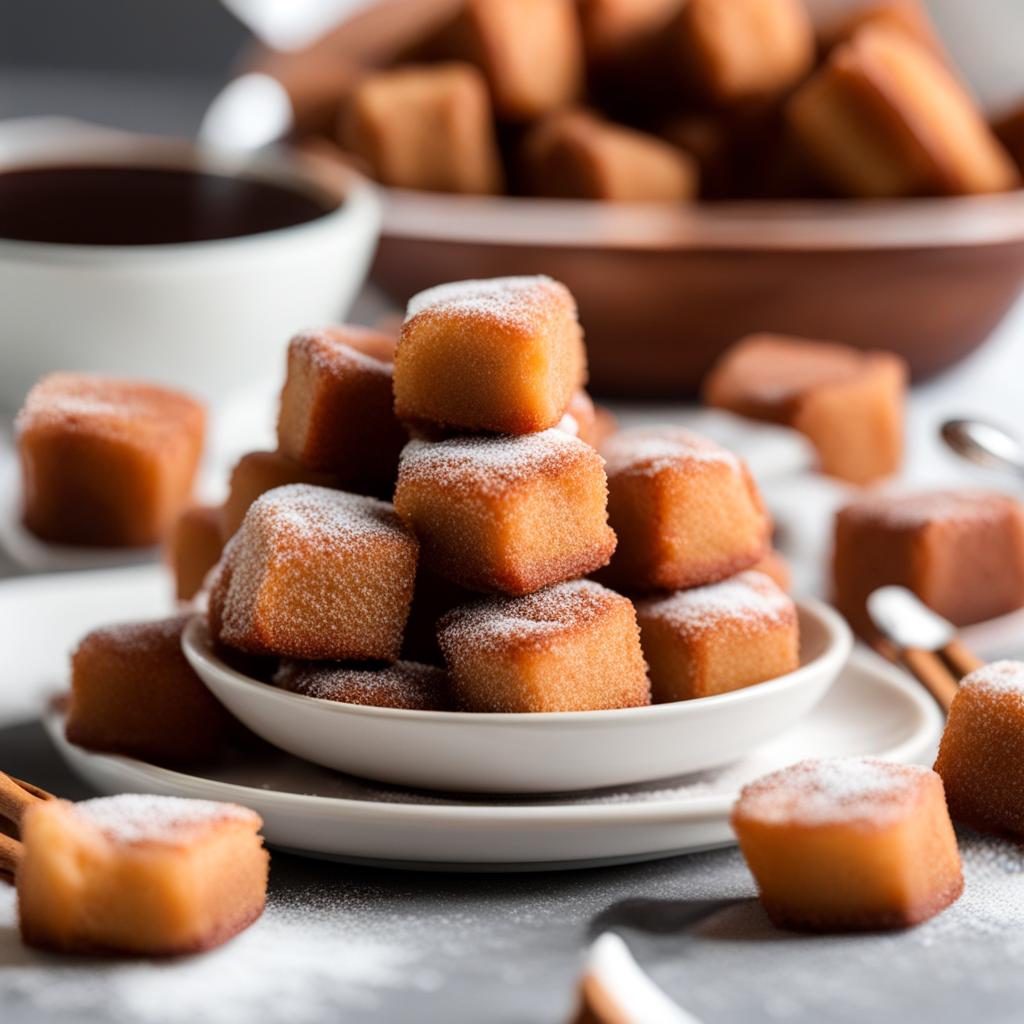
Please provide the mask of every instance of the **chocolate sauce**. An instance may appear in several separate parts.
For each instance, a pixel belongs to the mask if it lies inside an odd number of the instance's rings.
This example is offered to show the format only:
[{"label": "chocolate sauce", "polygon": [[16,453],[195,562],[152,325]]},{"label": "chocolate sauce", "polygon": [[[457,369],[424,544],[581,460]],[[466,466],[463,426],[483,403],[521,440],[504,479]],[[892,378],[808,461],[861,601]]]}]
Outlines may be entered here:
[{"label": "chocolate sauce", "polygon": [[204,241],[252,235],[308,223],[336,208],[329,199],[252,177],[220,175],[190,170],[132,166],[46,166],[0,171],[0,238],[39,242],[93,245],[147,245]]}]

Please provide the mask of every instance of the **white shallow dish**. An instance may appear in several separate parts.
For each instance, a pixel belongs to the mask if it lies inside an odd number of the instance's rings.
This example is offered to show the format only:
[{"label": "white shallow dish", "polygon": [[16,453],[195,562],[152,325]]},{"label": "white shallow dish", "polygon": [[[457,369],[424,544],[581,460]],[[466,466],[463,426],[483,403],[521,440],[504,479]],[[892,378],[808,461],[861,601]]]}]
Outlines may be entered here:
[{"label": "white shallow dish", "polygon": [[842,618],[822,603],[800,602],[801,668],[777,679],[723,695],[669,704],[600,711],[505,714],[412,711],[333,702],[288,692],[240,673],[223,662],[212,649],[204,619],[197,615],[186,629],[182,642],[186,657],[217,699],[252,731],[279,749],[328,768],[388,783],[429,789],[498,793],[546,793],[624,785],[716,768],[735,761],[792,726],[808,713],[837,678],[851,651],[851,633]]},{"label": "white shallow dish", "polygon": [[942,717],[924,689],[870,652],[856,652],[824,699],[797,725],[726,770],[649,784],[553,797],[479,797],[418,792],[385,786],[338,774],[270,749],[242,754],[223,766],[196,776],[161,768],[128,758],[90,753],[66,743],[61,713],[53,711],[45,719],[50,736],[71,770],[101,793],[142,792],[239,802],[260,812],[269,844],[305,855],[392,867],[443,870],[536,870],[583,867],[659,858],[732,843],[728,814],[741,786],[749,779],[808,756],[869,755],[902,762],[930,761],[942,727]]}]

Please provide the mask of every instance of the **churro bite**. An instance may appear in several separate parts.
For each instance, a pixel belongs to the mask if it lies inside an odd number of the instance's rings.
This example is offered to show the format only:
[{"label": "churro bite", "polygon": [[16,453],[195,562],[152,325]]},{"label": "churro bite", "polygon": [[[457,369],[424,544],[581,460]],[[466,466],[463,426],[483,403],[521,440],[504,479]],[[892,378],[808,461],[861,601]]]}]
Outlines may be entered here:
[{"label": "churro bite", "polygon": [[792,585],[792,573],[788,562],[780,552],[773,548],[762,559],[753,566],[752,570],[768,576],[783,592],[790,592]]},{"label": "churro bite", "polygon": [[935,767],[944,784],[950,813],[955,820],[982,831],[1005,836],[1018,841],[1024,839],[1024,662],[998,661],[980,668],[964,678],[950,708]]},{"label": "churro bite", "polygon": [[765,574],[748,571],[714,584],[636,600],[635,604],[644,655],[648,663],[654,703],[664,703],[715,695],[764,682],[799,668],[799,629],[796,608],[792,600]]},{"label": "churro bite", "polygon": [[453,709],[446,672],[437,666],[405,661],[383,666],[367,666],[283,660],[274,677],[274,683],[279,687],[304,696],[336,702],[397,709],[437,711]]},{"label": "churro bite", "polygon": [[862,758],[805,760],[745,786],[731,816],[742,853],[758,885],[761,902],[773,923],[782,928],[820,932],[872,931],[908,927],[925,921],[955,902],[963,888],[960,858],[943,791],[943,779],[927,768]]},{"label": "churro bite", "polygon": [[790,426],[806,435],[816,449],[823,472],[862,486],[897,472],[902,459],[904,410],[907,374],[906,361],[889,352],[863,351],[841,344],[760,333],[740,340],[722,356],[703,383],[706,403],[751,418]]},{"label": "churro bite", "polygon": [[698,188],[698,171],[695,161],[678,148],[653,135],[610,122],[583,110],[568,110],[553,114],[536,124],[527,135],[523,146],[525,173],[532,192],[540,196],[628,202],[676,202],[695,198]]},{"label": "churro bite", "polygon": [[602,458],[592,447],[560,430],[549,430],[534,435],[454,438],[438,442],[411,441],[402,454],[395,497],[397,512],[420,539],[424,564],[436,573],[468,589],[521,595],[587,573],[606,564],[615,546],[615,537],[608,525],[606,483]]},{"label": "churro bite", "polygon": [[882,2],[860,4],[845,16],[827,28],[823,35],[822,41],[825,47],[829,48],[852,39],[861,28],[872,25],[879,26],[902,32],[918,43],[927,47],[945,60],[946,54],[922,0],[882,0]]},{"label": "churro bite", "polygon": [[768,552],[771,525],[756,485],[743,461],[708,439],[679,427],[621,430],[605,442],[602,451],[607,461],[609,519],[619,544],[604,576],[614,584],[637,590],[675,589],[712,583],[751,567]]},{"label": "churro bite", "polygon": [[586,391],[580,389],[572,397],[565,413],[556,428],[576,437],[598,450],[605,440],[618,429],[616,417],[606,408],[596,405]]},{"label": "churro bite", "polygon": [[438,635],[456,699],[463,710],[477,712],[537,712],[594,710],[650,704],[650,693],[633,606],[629,600],[588,580],[559,584],[524,597],[489,597],[452,611],[441,620]]},{"label": "churro bite", "polygon": [[392,385],[395,338],[367,328],[348,325],[305,331],[294,337],[289,345],[286,382],[282,391],[278,425],[279,450],[304,466],[334,475],[341,487],[390,497],[397,469],[398,456],[408,436],[394,415]]},{"label": "churro bite", "polygon": [[772,100],[792,88],[812,68],[815,51],[814,33],[808,14],[800,0],[687,0],[680,11],[673,30],[680,64],[704,94],[718,104],[729,105]]},{"label": "churro bite", "polygon": [[426,290],[411,298],[397,351],[394,373],[395,410],[400,419],[471,431],[524,434],[556,426],[574,394],[585,382],[586,360],[575,301],[565,286],[543,275],[457,282]]},{"label": "churro bite", "polygon": [[180,616],[161,620],[113,625],[94,630],[81,640],[71,658],[71,698],[66,721],[66,736],[71,743],[96,751],[122,754],[160,763],[190,764],[216,758],[235,723],[220,703],[212,696],[186,660],[181,650],[181,636],[189,616]]},{"label": "churro bite", "polygon": [[223,547],[222,524],[222,509],[210,506],[194,506],[181,513],[173,529],[167,549],[167,559],[175,579],[176,598],[180,601],[189,601],[199,593],[210,571],[219,560]]},{"label": "churro bite", "polygon": [[397,660],[412,595],[419,543],[388,503],[350,493],[300,484],[276,488],[254,501],[227,552],[211,589],[209,622],[213,639],[249,654],[286,656],[315,660]]},{"label": "churro bite", "polygon": [[481,68],[487,80],[497,116],[508,121],[527,121],[567,105],[577,98],[583,87],[583,58],[580,28],[573,0],[466,0],[451,32],[451,40],[456,52]]},{"label": "churro bite", "polygon": [[487,86],[481,72],[467,63],[450,63],[425,66],[409,66],[369,73],[356,85],[341,118],[339,132],[343,145],[366,163],[374,177],[387,186],[442,192],[491,194],[503,190],[503,176],[493,124]]},{"label": "churro bite", "polygon": [[577,0],[586,55],[589,62],[596,65],[617,64],[647,49],[651,40],[664,30],[680,6],[680,0]]},{"label": "churro bite", "polygon": [[14,424],[23,488],[23,521],[29,530],[42,539],[62,544],[137,548],[158,543],[168,534],[181,511],[190,501],[205,432],[205,410],[199,402],[183,394],[147,383],[80,373],[54,373],[33,386]]},{"label": "churro bite", "polygon": [[28,809],[21,823],[24,851],[16,874],[21,935],[27,945],[60,952],[172,956],[201,952],[222,944],[257,920],[264,908],[269,859],[258,831],[263,823],[257,814],[238,805],[172,797],[128,794],[74,803],[58,800],[41,802]]},{"label": "churro bite", "polygon": [[231,470],[229,481],[228,495],[221,510],[221,526],[222,536],[225,541],[236,533],[252,503],[266,491],[290,484],[306,484],[323,487],[338,487],[336,477],[332,474],[312,469],[279,451],[254,451],[243,455]]},{"label": "churro bite", "polygon": [[876,636],[865,606],[871,591],[886,585],[907,586],[928,606],[957,625],[966,625],[999,616],[1024,606],[1024,507],[1015,498],[991,492],[969,491],[934,491],[865,497],[840,510],[836,517],[833,560],[833,595],[836,605],[862,637]]},{"label": "churro bite", "polygon": [[791,126],[822,174],[841,192],[854,196],[882,198],[921,195],[945,195],[998,192],[1014,188],[1020,179],[1011,159],[993,135],[974,102],[956,76],[934,52],[900,29],[874,24],[860,29],[850,41],[835,48],[824,66],[789,100],[788,110]]}]

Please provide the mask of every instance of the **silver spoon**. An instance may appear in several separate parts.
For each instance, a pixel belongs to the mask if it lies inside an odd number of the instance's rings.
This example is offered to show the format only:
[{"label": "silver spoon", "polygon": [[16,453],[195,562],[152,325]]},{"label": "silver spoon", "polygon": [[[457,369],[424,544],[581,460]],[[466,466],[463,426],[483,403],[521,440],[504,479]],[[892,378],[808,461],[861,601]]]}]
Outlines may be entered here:
[{"label": "silver spoon", "polygon": [[941,436],[949,448],[966,460],[985,467],[1008,469],[1024,476],[1024,447],[1014,435],[998,425],[978,419],[954,419],[944,422],[941,428]]}]

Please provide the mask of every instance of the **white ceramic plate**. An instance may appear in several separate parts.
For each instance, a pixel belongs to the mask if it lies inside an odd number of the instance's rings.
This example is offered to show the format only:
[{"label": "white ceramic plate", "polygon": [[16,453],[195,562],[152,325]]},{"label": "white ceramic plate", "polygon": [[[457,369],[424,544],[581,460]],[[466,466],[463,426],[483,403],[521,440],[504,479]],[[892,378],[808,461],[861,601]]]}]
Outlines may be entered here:
[{"label": "white ceramic plate", "polygon": [[792,726],[815,706],[841,671],[851,649],[850,631],[841,617],[821,603],[800,603],[801,668],[769,682],[713,697],[652,706],[597,711],[505,714],[417,711],[346,704],[292,693],[243,675],[220,660],[212,648],[203,617],[192,619],[183,638],[184,653],[213,694],[244,724],[275,747],[323,766],[383,782],[429,789],[498,793],[546,793],[630,784],[716,768],[733,762]]},{"label": "white ceramic plate", "polygon": [[271,749],[245,755],[202,775],[186,775],[123,757],[91,754],[64,741],[62,716],[53,711],[46,720],[51,737],[72,770],[102,793],[143,792],[232,801],[251,807],[264,817],[266,838],[273,846],[312,856],[401,867],[443,870],[533,870],[580,867],[665,857],[733,842],[727,818],[740,786],[749,779],[805,757],[864,754],[903,762],[931,760],[942,725],[941,716],[923,689],[899,671],[868,652],[857,652],[827,695],[799,724],[735,765],[721,771],[650,784],[556,797],[478,797],[425,793],[371,783],[323,769]]}]

